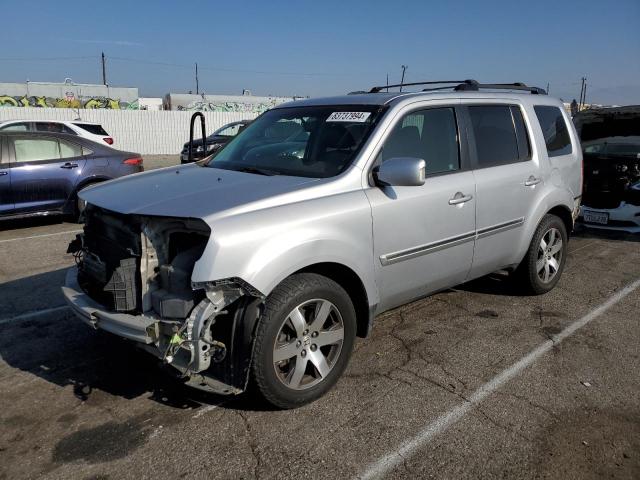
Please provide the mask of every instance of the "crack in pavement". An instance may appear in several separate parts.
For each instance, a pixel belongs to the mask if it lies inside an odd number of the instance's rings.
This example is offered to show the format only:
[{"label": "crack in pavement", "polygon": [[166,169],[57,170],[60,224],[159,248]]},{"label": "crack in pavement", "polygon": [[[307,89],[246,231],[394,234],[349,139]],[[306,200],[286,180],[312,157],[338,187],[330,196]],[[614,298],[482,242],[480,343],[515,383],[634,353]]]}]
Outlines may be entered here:
[{"label": "crack in pavement", "polygon": [[260,479],[259,478],[260,468],[262,463],[258,449],[258,444],[253,434],[250,423],[248,418],[244,412],[240,410],[235,410],[242,420],[247,438],[247,442],[250,449],[255,462],[253,476],[256,480]]}]

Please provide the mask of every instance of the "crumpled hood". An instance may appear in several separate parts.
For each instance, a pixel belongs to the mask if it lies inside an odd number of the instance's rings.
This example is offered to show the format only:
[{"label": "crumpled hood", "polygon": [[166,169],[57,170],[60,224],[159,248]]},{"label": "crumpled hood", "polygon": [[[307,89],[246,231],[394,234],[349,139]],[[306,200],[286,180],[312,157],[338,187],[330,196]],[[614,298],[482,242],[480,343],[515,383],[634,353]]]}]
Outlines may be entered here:
[{"label": "crumpled hood", "polygon": [[193,164],[172,167],[131,175],[90,187],[80,193],[81,198],[91,204],[119,213],[206,219],[208,217],[232,208],[298,190],[318,181],[318,179],[277,175],[269,176],[205,167]]}]

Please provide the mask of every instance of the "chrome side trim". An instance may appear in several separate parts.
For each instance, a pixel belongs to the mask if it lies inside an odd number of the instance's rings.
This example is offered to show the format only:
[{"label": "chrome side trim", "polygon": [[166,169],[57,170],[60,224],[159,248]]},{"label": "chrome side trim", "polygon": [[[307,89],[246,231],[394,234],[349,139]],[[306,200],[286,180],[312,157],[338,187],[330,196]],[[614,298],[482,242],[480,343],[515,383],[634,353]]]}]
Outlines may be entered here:
[{"label": "chrome side trim", "polygon": [[524,224],[524,216],[517,219],[488,227],[444,240],[407,249],[382,255],[379,257],[382,265],[385,266],[439,251],[471,241],[519,227]]},{"label": "chrome side trim", "polygon": [[477,233],[474,231],[444,240],[407,249],[382,255],[380,257],[381,264],[384,266],[389,265],[438,251],[465,243],[474,240]]},{"label": "chrome side trim", "polygon": [[482,238],[498,233],[522,226],[524,223],[524,217],[522,217],[517,219],[506,222],[492,226],[483,228],[477,231],[477,239]]}]

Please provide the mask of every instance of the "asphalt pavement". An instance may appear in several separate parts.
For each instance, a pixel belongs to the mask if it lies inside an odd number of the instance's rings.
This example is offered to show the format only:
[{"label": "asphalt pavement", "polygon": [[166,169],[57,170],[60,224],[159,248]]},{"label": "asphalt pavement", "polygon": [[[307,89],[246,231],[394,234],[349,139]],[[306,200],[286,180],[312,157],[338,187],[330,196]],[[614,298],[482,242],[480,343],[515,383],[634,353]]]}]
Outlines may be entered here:
[{"label": "asphalt pavement", "polygon": [[249,395],[220,397],[192,390],[167,377],[152,357],[117,339],[91,330],[66,309],[59,289],[66,271],[75,261],[65,250],[79,226],[56,218],[1,223],[0,227],[0,479],[35,478],[68,479],[190,478],[227,479],[380,478],[559,478],[565,479],[640,478],[640,237],[580,231],[571,238],[566,271],[554,292],[538,297],[520,296],[507,275],[494,274],[377,316],[371,338],[358,340],[346,374],[325,398],[293,411],[275,411]]}]

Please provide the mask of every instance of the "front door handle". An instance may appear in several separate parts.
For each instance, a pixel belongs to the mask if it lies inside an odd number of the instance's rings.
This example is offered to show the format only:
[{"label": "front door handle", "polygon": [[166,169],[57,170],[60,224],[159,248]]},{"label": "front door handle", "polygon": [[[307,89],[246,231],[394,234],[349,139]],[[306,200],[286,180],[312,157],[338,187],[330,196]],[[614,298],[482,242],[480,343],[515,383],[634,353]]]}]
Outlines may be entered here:
[{"label": "front door handle", "polygon": [[70,169],[78,167],[78,165],[74,163],[67,162],[59,168]]},{"label": "front door handle", "polygon": [[463,204],[471,200],[474,197],[471,195],[466,195],[461,192],[457,192],[449,201],[449,205],[456,205]]},{"label": "front door handle", "polygon": [[531,175],[524,183],[525,186],[534,186],[540,183],[541,183],[542,179],[540,178],[536,178],[535,176]]},{"label": "front door handle", "polygon": [[0,171],[0,176],[3,176],[8,175],[9,172],[5,171]]}]

